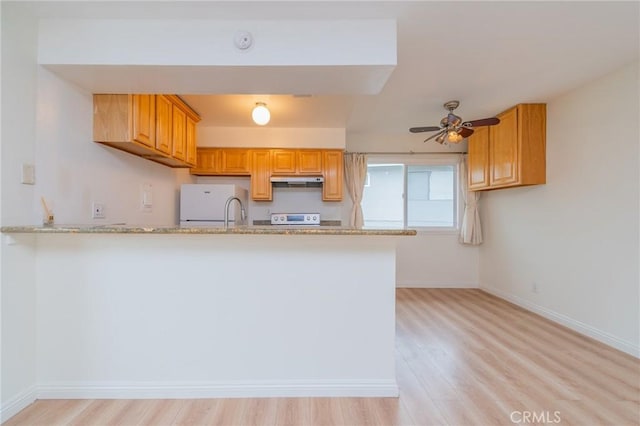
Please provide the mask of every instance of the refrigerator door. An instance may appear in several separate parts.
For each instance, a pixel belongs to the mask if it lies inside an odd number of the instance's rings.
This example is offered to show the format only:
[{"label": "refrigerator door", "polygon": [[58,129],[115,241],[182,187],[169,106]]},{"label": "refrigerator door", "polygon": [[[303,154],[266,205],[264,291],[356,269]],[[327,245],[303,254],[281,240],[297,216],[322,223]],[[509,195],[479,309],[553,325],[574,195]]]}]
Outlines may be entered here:
[{"label": "refrigerator door", "polygon": [[[246,212],[248,212],[248,191],[241,187],[231,184],[184,184],[181,186],[180,199],[180,220],[181,224],[194,224],[215,225],[224,223],[225,205],[227,200],[231,197],[236,197],[241,200]],[[229,207],[229,224],[241,224],[241,211],[239,203],[232,201]]]},{"label": "refrigerator door", "polygon": [[[234,185],[202,184],[185,184],[181,186],[180,201],[180,222],[195,221],[206,221],[223,222],[224,218],[224,208],[226,200],[234,194]],[[230,217],[234,217],[232,215],[230,209]]]}]

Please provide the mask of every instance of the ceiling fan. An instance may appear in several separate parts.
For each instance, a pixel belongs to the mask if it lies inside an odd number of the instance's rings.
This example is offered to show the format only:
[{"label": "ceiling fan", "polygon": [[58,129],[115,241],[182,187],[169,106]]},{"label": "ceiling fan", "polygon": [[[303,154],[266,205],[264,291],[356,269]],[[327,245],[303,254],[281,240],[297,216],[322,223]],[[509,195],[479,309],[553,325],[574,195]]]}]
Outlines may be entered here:
[{"label": "ceiling fan", "polygon": [[425,140],[424,142],[428,141],[434,138],[436,142],[443,144],[446,142],[457,143],[473,134],[475,127],[488,126],[499,124],[500,120],[495,117],[469,121],[463,122],[461,118],[452,112],[459,106],[459,101],[453,100],[447,102],[442,106],[450,112],[441,121],[439,126],[415,127],[408,129],[412,133],[431,132],[436,131],[438,132]]}]

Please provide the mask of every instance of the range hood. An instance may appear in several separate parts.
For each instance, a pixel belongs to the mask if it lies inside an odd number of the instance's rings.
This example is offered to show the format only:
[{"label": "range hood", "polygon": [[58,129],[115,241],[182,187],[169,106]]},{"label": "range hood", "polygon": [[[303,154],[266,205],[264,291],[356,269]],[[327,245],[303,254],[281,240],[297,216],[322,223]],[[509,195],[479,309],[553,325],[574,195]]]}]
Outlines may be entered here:
[{"label": "range hood", "polygon": [[315,176],[274,176],[270,179],[273,187],[314,187],[318,188],[322,187],[323,181],[324,181],[323,177]]}]

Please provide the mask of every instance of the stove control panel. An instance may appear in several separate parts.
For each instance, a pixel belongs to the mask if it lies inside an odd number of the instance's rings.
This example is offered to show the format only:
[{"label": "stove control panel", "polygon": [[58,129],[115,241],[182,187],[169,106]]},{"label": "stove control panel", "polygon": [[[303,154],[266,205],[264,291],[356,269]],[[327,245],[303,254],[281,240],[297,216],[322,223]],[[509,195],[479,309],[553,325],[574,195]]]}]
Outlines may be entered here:
[{"label": "stove control panel", "polygon": [[275,213],[271,215],[271,225],[320,225],[320,213]]}]

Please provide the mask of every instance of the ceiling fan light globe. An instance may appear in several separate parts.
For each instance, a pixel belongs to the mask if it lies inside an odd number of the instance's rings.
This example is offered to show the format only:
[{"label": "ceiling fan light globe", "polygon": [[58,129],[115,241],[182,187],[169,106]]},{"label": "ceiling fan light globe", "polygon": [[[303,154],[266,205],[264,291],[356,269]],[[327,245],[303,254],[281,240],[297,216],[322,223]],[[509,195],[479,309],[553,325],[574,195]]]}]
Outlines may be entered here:
[{"label": "ceiling fan light globe", "polygon": [[448,142],[453,143],[458,143],[464,138],[455,130],[451,130],[447,133],[447,137],[446,138]]}]

